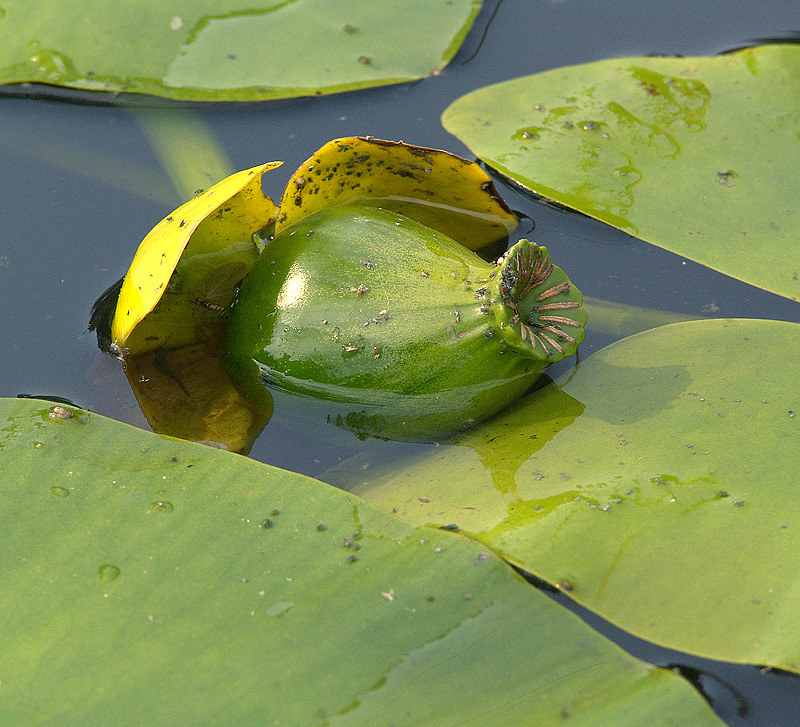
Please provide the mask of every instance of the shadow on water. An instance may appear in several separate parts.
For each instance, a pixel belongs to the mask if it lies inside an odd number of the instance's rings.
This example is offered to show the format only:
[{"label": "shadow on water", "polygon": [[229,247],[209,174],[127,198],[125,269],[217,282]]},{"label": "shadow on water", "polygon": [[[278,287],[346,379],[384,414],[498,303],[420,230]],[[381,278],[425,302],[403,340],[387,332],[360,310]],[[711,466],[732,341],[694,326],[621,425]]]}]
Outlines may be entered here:
[{"label": "shadow on water", "polygon": [[635,657],[649,663],[678,673],[690,682],[704,697],[720,718],[732,727],[752,727],[757,724],[772,727],[796,727],[800,713],[800,676],[783,670],[711,660],[669,649],[635,637],[573,601],[566,593],[534,575],[515,567],[514,569],[532,585],[575,614],[590,626]]}]

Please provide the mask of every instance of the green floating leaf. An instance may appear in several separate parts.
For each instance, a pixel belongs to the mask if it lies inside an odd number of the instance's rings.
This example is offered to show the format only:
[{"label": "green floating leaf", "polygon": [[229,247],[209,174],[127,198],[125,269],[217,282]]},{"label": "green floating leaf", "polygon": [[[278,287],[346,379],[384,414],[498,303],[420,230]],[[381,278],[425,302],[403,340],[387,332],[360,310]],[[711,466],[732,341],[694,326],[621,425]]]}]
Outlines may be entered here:
[{"label": "green floating leaf", "polygon": [[84,412],[30,400],[0,400],[0,439],[4,472],[0,488],[0,525],[5,541],[0,561],[1,723],[12,725],[136,725],[363,725],[420,724],[437,727],[476,721],[482,725],[551,724],[567,719],[581,725],[723,725],[696,692],[675,674],[637,662],[517,576],[501,560],[456,534],[413,527],[349,495],[307,478],[212,449],[169,440]]},{"label": "green floating leaf", "polygon": [[796,606],[796,587],[800,574],[800,500],[797,496],[797,473],[800,469],[800,397],[793,377],[800,354],[800,325],[778,321],[712,320],[673,324],[638,334],[602,349],[554,384],[535,392],[508,411],[414,463],[388,471],[380,462],[345,463],[325,479],[347,485],[375,504],[418,524],[455,524],[514,563],[569,591],[574,599],[630,632],[659,644],[716,659],[768,665],[800,672],[800,613]]},{"label": "green floating leaf", "polygon": [[[183,100],[262,100],[337,92],[420,79],[445,66],[457,51],[481,7],[481,0],[396,0],[391,3],[376,3],[372,0],[351,0],[344,4],[336,0],[182,0],[168,3],[127,0],[110,5],[67,0],[55,4],[25,0],[4,0],[0,28],[4,41],[0,50],[0,83],[37,82],[86,90],[143,93]],[[64,22],[79,17],[81,22]]]},{"label": "green floating leaf", "polygon": [[800,47],[793,44],[749,48],[729,55],[687,58],[623,58],[558,69],[480,89],[460,98],[446,110],[441,120],[447,129],[465,142],[482,160],[533,191],[719,271],[794,300],[800,299],[800,138]]}]

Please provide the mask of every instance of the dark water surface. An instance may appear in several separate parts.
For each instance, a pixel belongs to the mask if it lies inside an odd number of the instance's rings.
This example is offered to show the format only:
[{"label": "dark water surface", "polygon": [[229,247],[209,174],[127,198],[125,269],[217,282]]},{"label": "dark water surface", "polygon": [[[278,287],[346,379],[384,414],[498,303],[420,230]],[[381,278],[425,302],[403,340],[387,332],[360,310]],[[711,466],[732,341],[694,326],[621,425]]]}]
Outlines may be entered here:
[{"label": "dark water surface", "polygon": [[[0,103],[0,397],[27,394],[60,396],[102,414],[147,428],[118,362],[102,355],[86,328],[90,307],[103,290],[126,271],[137,245],[151,227],[181,202],[133,115],[122,107],[7,96]],[[440,126],[439,115],[454,99],[480,86],[561,66],[618,56],[657,54],[710,55],[765,39],[796,37],[800,26],[800,3],[796,0],[685,0],[624,2],[620,0],[488,0],[456,60],[438,75],[420,82],[332,96],[247,105],[201,105],[194,108],[206,120],[238,170],[269,160],[285,160],[284,166],[264,177],[267,194],[278,199],[291,172],[316,149],[337,136],[368,135],[446,149],[470,158],[470,152]],[[713,308],[722,317],[758,317],[798,320],[798,305],[720,275],[584,217],[540,204],[502,183],[498,187],[511,206],[536,220],[531,238],[545,245],[586,296],[696,315]],[[728,724],[767,727],[800,724],[800,680],[788,674],[762,673],[754,667],[718,664],[644,644],[578,609],[585,618],[638,656],[661,665],[677,665],[705,691]],[[353,451],[386,446],[379,442],[327,441],[275,418],[251,453],[263,461],[315,476]],[[612,340],[590,330],[581,351],[584,358]],[[152,106],[164,114],[184,113],[150,98],[132,98],[127,103]],[[554,377],[572,365],[564,362],[550,372]],[[420,445],[396,445],[411,451]]]}]

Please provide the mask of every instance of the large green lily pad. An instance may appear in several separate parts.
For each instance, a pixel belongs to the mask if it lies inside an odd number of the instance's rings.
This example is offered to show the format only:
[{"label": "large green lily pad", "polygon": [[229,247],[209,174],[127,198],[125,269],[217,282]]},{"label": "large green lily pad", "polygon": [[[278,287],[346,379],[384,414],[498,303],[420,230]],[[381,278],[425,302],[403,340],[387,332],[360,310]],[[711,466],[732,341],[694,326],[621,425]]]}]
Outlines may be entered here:
[{"label": "large green lily pad", "polygon": [[674,324],[646,331],[610,345],[552,384],[534,393],[507,412],[405,467],[385,467],[378,461],[347,463],[325,478],[338,484],[357,483],[354,492],[416,524],[456,525],[508,559],[569,592],[574,599],[628,631],[659,644],[716,659],[770,665],[800,672],[800,617],[796,594],[800,571],[800,502],[797,473],[800,469],[800,396],[795,379],[800,350],[800,324],[759,320],[708,320]]},{"label": "large green lily pad", "polygon": [[580,725],[722,725],[701,698],[679,677],[636,661],[527,584],[494,555],[458,534],[413,527],[354,497],[316,481],[217,450],[156,436],[88,413],[40,401],[0,399],[0,532],[4,533],[0,567],[0,723],[27,726],[158,725],[455,725],[477,720],[481,725],[553,724],[567,717]]},{"label": "large green lily pad", "polygon": [[749,48],[723,56],[682,58],[623,58],[561,68],[479,89],[455,101],[441,118],[446,128],[464,141],[481,159],[534,192],[590,215],[650,242],[732,276],[795,300],[800,299],[800,122],[800,46],[774,45]]},{"label": "large green lily pad", "polygon": [[94,91],[120,91],[149,94],[177,99],[218,100],[259,100],[338,92],[423,78],[445,65],[454,56],[480,9],[481,0],[395,0],[390,3],[356,0],[184,0],[172,2],[121,0],[112,4],[65,0],[55,4],[46,0],[5,0],[0,15],[0,83],[37,82]]}]

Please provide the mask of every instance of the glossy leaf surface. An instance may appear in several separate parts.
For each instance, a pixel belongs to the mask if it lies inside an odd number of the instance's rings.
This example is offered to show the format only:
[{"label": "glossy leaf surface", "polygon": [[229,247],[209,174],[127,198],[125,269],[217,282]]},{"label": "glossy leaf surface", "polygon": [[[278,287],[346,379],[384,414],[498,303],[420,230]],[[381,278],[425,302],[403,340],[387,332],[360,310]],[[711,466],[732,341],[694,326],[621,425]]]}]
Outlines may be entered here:
[{"label": "glossy leaf surface", "polygon": [[566,718],[582,725],[722,725],[695,691],[677,675],[638,663],[525,582],[497,557],[457,534],[412,527],[354,497],[313,480],[223,452],[159,437],[88,413],[33,400],[0,400],[0,444],[4,475],[0,484],[0,526],[5,536],[0,563],[0,626],[3,724],[73,727],[95,724],[172,726],[293,724],[320,726],[416,724],[445,727],[478,719],[482,725],[551,724]]},{"label": "glossy leaf surface", "polygon": [[169,3],[126,0],[112,4],[65,0],[56,5],[45,0],[5,0],[0,18],[0,83],[38,82],[95,91],[120,91],[194,100],[262,100],[336,92],[419,79],[446,65],[458,49],[481,6],[480,0],[399,0],[386,4],[360,0],[343,3],[333,0],[183,0]]},{"label": "glossy leaf surface", "polygon": [[590,215],[655,244],[744,281],[792,299],[800,300],[800,134],[800,46],[790,44],[749,48],[717,57],[669,58],[622,58],[557,69],[479,89],[459,99],[444,112],[443,123],[484,161],[536,193]]},{"label": "glossy leaf surface", "polygon": [[436,449],[433,454],[406,466],[369,461],[345,463],[324,478],[339,485],[356,484],[354,492],[417,524],[456,525],[520,566],[567,590],[574,599],[624,629],[656,643],[711,658],[770,665],[800,672],[800,619],[796,605],[796,584],[800,575],[800,500],[797,496],[797,473],[800,469],[800,393],[786,382],[800,356],[800,325],[776,321],[712,320],[674,324],[646,331],[606,347],[551,385],[534,393],[498,417]]}]

